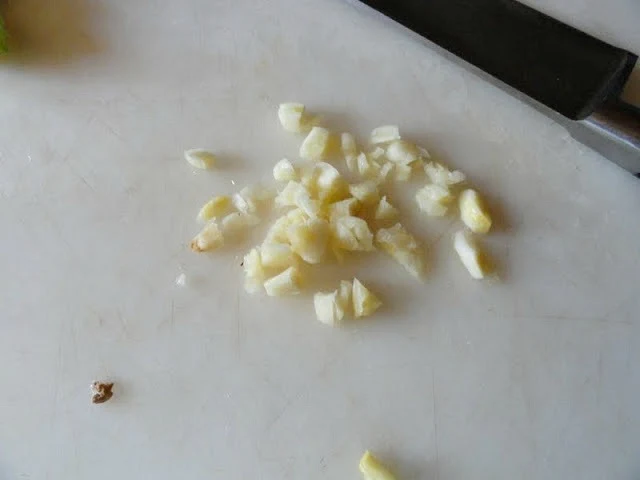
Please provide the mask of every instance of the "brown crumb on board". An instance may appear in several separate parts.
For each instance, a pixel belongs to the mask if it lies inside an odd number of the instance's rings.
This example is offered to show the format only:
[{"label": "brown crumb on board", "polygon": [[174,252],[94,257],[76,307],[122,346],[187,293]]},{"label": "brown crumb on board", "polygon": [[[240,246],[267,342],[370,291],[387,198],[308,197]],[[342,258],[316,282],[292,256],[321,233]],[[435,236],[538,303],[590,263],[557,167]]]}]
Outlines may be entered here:
[{"label": "brown crumb on board", "polygon": [[107,402],[114,395],[112,390],[114,385],[113,383],[106,383],[95,381],[91,385],[92,399],[92,403],[99,404]]}]

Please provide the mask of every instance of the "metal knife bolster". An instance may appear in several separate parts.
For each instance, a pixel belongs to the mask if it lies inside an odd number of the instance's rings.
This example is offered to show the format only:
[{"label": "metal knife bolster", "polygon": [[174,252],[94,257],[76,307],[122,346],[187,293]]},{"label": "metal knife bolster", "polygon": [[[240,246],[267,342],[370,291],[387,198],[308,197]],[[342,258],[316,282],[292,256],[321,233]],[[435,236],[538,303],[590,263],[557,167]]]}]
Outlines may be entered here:
[{"label": "metal knife bolster", "polygon": [[360,0],[354,3],[367,5],[411,30],[457,58],[477,74],[510,93],[526,101],[564,125],[575,138],[640,177],[640,109],[620,101],[620,94],[632,71],[637,60],[636,55],[608,44],[577,30],[514,0]]}]

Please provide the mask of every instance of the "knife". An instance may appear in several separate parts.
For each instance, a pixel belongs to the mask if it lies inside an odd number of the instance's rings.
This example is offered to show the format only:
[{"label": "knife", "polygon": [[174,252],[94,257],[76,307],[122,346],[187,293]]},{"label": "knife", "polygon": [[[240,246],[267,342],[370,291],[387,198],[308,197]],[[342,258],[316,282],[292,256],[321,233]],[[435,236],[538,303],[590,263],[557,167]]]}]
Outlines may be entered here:
[{"label": "knife", "polygon": [[368,6],[399,23],[463,61],[464,65],[504,90],[529,103],[564,126],[572,136],[640,178],[640,108],[625,102],[620,96],[637,60],[637,55],[601,41],[514,0],[350,0],[355,4]]}]

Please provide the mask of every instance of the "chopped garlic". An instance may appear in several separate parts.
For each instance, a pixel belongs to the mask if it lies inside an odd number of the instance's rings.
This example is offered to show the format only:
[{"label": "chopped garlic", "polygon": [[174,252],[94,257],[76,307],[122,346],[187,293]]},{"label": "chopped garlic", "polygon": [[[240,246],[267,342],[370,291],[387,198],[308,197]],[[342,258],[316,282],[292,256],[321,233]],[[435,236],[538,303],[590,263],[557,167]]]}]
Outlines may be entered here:
[{"label": "chopped garlic", "polygon": [[345,280],[342,280],[337,291],[337,302],[340,308],[347,314],[353,311],[352,298],[353,282]]},{"label": "chopped garlic", "polygon": [[267,268],[280,269],[287,268],[296,264],[296,256],[289,245],[281,243],[265,243],[260,248],[260,253],[263,267]]},{"label": "chopped garlic", "polygon": [[353,197],[359,200],[362,204],[367,205],[372,205],[378,202],[380,197],[377,186],[374,182],[371,181],[361,182],[362,183],[353,184],[349,186],[349,191]]},{"label": "chopped garlic", "polygon": [[192,166],[196,168],[203,169],[209,169],[215,164],[216,160],[215,155],[211,152],[204,149],[192,149],[184,151],[184,157],[187,162]]},{"label": "chopped garlic", "polygon": [[345,312],[338,301],[338,291],[333,291],[335,292],[327,293],[319,292],[314,295],[314,306],[317,319],[322,323],[333,326],[341,322],[345,316]]},{"label": "chopped garlic", "polygon": [[227,196],[216,196],[203,205],[200,210],[197,217],[198,221],[205,223],[226,213],[231,205],[231,198]]},{"label": "chopped garlic", "polygon": [[348,185],[337,169],[328,163],[320,162],[316,164],[316,168],[319,173],[317,176],[315,183],[316,190],[321,201],[327,203],[332,203],[344,199],[348,196]]},{"label": "chopped garlic", "polygon": [[424,269],[424,263],[418,243],[412,235],[399,223],[390,228],[378,230],[375,237],[376,243],[382,250],[386,252],[399,263],[411,274],[418,279],[421,279]]},{"label": "chopped garlic", "polygon": [[299,103],[284,103],[279,105],[278,114],[279,120],[283,128],[289,132],[298,133],[304,132],[309,129],[310,123],[306,118],[304,105]]},{"label": "chopped garlic", "polygon": [[394,180],[400,182],[406,182],[411,179],[412,172],[412,168],[410,165],[406,165],[396,164],[394,167],[395,173]]},{"label": "chopped garlic", "polygon": [[295,181],[289,181],[283,190],[276,196],[275,201],[276,206],[281,208],[291,206],[296,206],[296,199],[298,195],[302,192],[308,193],[305,187],[301,184]]},{"label": "chopped garlic", "polygon": [[383,159],[381,158],[385,156],[385,149],[379,146],[377,146],[369,153],[368,157],[369,157],[374,160],[378,160]]},{"label": "chopped garlic", "polygon": [[356,158],[356,171],[363,177],[371,179],[376,179],[379,175],[381,168],[380,164],[374,160],[369,158],[366,154],[361,152]]},{"label": "chopped garlic", "polygon": [[193,251],[200,252],[214,250],[223,246],[224,240],[222,232],[215,221],[211,221],[195,236],[190,245]]},{"label": "chopped garlic", "polygon": [[378,205],[375,212],[374,217],[376,220],[384,222],[394,221],[398,217],[399,213],[397,209],[388,201],[386,196],[383,196]]},{"label": "chopped garlic", "polygon": [[454,198],[447,187],[435,184],[428,184],[417,192],[415,198],[420,210],[430,216],[443,216],[447,213],[448,205],[452,202]]},{"label": "chopped garlic", "polygon": [[273,171],[273,176],[276,181],[283,182],[293,181],[297,180],[297,173],[295,168],[291,162],[288,159],[284,158],[275,164]]},{"label": "chopped garlic", "polygon": [[320,207],[316,200],[312,199],[307,189],[302,184],[292,181],[290,181],[282,191],[276,196],[275,203],[277,207],[295,206],[301,209],[309,216],[317,216]]},{"label": "chopped garlic", "polygon": [[245,255],[242,263],[245,274],[245,288],[248,293],[256,293],[263,288],[263,284],[267,277],[264,269],[262,263],[261,253],[257,248],[253,248],[250,252]]},{"label": "chopped garlic", "polygon": [[483,201],[477,192],[471,189],[467,189],[460,194],[459,202],[459,206],[461,218],[465,225],[475,233],[486,233],[490,230],[492,223],[491,217],[486,208]]},{"label": "chopped garlic", "polygon": [[373,314],[383,303],[369,290],[356,278],[354,278],[352,286],[352,298],[354,313],[355,317],[364,317]]},{"label": "chopped garlic", "polygon": [[387,162],[382,165],[379,173],[378,180],[379,182],[383,182],[386,181],[389,176],[389,175],[394,168],[394,164]]},{"label": "chopped garlic", "polygon": [[267,294],[270,296],[277,296],[296,295],[300,293],[300,282],[301,284],[300,274],[297,268],[292,266],[278,275],[275,276],[267,280],[263,284]]},{"label": "chopped garlic", "polygon": [[401,165],[409,165],[419,159],[420,153],[417,147],[413,144],[404,140],[396,140],[389,144],[386,150],[386,157],[390,162]]},{"label": "chopped garlic", "polygon": [[395,476],[387,468],[383,463],[367,450],[359,462],[359,468],[364,477],[364,480],[396,480]]},{"label": "chopped garlic", "polygon": [[232,202],[234,207],[240,212],[248,215],[257,213],[257,207],[254,201],[250,197],[246,196],[241,192],[237,192],[232,197]]},{"label": "chopped garlic", "polygon": [[221,221],[221,229],[225,234],[234,235],[244,233],[248,228],[256,225],[260,222],[259,218],[254,215],[246,214],[239,212],[234,212],[224,217]]},{"label": "chopped garlic", "polygon": [[425,173],[432,183],[444,186],[452,186],[463,182],[466,180],[466,176],[461,172],[457,170],[451,171],[445,166],[437,162],[429,162],[424,165],[424,169]]},{"label": "chopped garlic", "polygon": [[292,221],[286,216],[282,216],[275,221],[266,234],[265,243],[284,243],[288,242],[287,230]]},{"label": "chopped garlic", "polygon": [[357,214],[360,207],[360,202],[355,198],[350,198],[333,203],[328,206],[328,210],[329,218],[332,221],[340,217],[353,216]]},{"label": "chopped garlic", "polygon": [[354,173],[359,173],[358,163],[358,159],[360,155],[354,154],[353,155],[349,155],[345,157],[347,169],[351,172]]},{"label": "chopped garlic", "polygon": [[349,133],[341,133],[341,146],[342,152],[345,158],[345,159],[351,156],[357,156],[357,145],[355,139],[353,135]]},{"label": "chopped garlic", "polygon": [[316,126],[312,128],[300,147],[300,157],[306,160],[318,161],[322,160],[329,143],[330,132],[326,128]]},{"label": "chopped garlic", "polygon": [[366,221],[360,218],[353,216],[346,216],[335,219],[331,226],[331,232],[337,244],[341,249],[349,251],[374,251],[373,240],[373,235]]},{"label": "chopped garlic", "polygon": [[296,253],[306,262],[312,264],[320,263],[323,259],[325,254],[329,237],[329,224],[324,220],[316,218],[312,218],[303,223],[293,224],[288,228],[288,239],[292,249]]},{"label": "chopped garlic", "polygon": [[454,247],[461,261],[470,274],[473,279],[482,279],[491,269],[491,262],[477,244],[475,240],[469,232],[462,230],[454,234]]},{"label": "chopped garlic", "polygon": [[424,160],[426,159],[430,159],[431,157],[430,152],[425,148],[418,145],[417,148],[420,154],[420,158]]},{"label": "chopped garlic", "polygon": [[388,125],[375,128],[371,133],[370,140],[372,144],[378,144],[385,143],[401,139],[398,126],[392,125]]}]

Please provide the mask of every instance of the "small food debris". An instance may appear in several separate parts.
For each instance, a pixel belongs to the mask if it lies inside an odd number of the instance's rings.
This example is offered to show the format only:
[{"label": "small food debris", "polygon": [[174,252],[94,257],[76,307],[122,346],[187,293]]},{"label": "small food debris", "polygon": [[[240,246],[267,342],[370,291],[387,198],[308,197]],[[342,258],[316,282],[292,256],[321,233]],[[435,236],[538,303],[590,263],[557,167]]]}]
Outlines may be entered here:
[{"label": "small food debris", "polygon": [[108,383],[97,381],[95,381],[91,384],[90,388],[92,395],[92,403],[97,404],[101,404],[106,402],[113,397],[113,390],[114,383]]},{"label": "small food debris", "polygon": [[182,273],[178,275],[175,281],[175,284],[180,287],[184,287],[186,284],[186,275],[183,273]]},{"label": "small food debris", "polygon": [[359,464],[359,468],[364,477],[365,480],[395,480],[395,476],[391,473],[385,465],[370,452],[366,451],[362,457]]},{"label": "small food debris", "polygon": [[209,169],[215,164],[216,160],[215,155],[211,152],[204,149],[199,148],[197,149],[192,149],[184,151],[184,157],[187,162],[191,165],[196,168],[203,169]]}]

